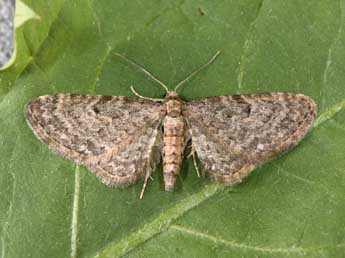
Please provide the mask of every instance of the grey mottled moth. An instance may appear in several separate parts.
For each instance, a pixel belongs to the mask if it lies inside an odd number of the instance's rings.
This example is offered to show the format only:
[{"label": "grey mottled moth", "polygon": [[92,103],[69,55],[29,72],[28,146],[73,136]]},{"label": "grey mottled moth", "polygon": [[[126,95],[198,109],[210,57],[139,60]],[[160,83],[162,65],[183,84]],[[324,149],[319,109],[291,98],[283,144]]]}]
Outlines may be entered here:
[{"label": "grey mottled moth", "polygon": [[140,197],[142,198],[147,181],[151,174],[153,166],[162,158],[165,188],[168,192],[173,189],[179,172],[187,140],[191,140],[191,155],[196,166],[196,155],[209,176],[216,181],[226,184],[234,184],[239,182],[257,166],[296,145],[304,136],[312,124],[317,112],[316,103],[309,97],[301,94],[287,93],[267,93],[220,96],[185,102],[177,94],[177,89],[201,70],[213,62],[220,52],[217,52],[208,62],[193,72],[178,84],[172,92],[169,88],[145,69],[124,56],[117,54],[138,68],[164,88],[167,93],[164,99],[154,99],[142,96],[132,89],[136,97],[65,94],[46,95],[35,98],[25,107],[25,116],[29,125],[37,137],[49,146],[49,148],[64,157],[87,167],[98,176],[103,183],[112,186],[131,185],[144,177],[144,185]]}]

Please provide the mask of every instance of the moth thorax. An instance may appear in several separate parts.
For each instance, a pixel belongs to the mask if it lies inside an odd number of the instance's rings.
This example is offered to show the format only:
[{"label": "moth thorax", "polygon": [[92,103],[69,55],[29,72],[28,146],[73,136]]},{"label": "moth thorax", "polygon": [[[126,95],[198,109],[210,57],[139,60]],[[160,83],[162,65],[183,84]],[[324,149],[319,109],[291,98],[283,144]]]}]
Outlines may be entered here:
[{"label": "moth thorax", "polygon": [[168,100],[166,103],[166,108],[168,117],[169,116],[176,117],[181,115],[182,113],[182,103],[178,100],[174,100]]}]

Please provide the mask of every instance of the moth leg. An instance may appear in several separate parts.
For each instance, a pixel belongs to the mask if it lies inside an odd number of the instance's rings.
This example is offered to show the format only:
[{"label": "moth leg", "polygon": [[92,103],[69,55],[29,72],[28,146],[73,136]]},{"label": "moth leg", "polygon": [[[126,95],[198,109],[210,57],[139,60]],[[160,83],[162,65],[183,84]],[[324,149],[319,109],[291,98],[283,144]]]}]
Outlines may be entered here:
[{"label": "moth leg", "polygon": [[152,169],[149,165],[147,168],[145,177],[143,186],[141,191],[140,196],[139,198],[142,199],[144,194],[144,190],[145,191],[148,180],[149,178],[152,181],[154,181],[153,177],[151,175],[152,172],[155,168],[155,164],[153,164],[153,168]]},{"label": "moth leg", "polygon": [[193,159],[193,163],[196,170],[197,176],[200,177],[200,172],[197,164],[196,157],[196,152],[192,143],[192,147],[191,154]]},{"label": "moth leg", "polygon": [[[195,148],[193,144],[193,141],[191,141],[191,151],[188,155],[187,158],[188,158],[192,157],[193,159],[193,163],[196,170],[197,176],[200,177],[200,172],[197,164],[196,157],[196,153]],[[188,139],[192,139],[192,131],[193,130],[189,129],[186,134],[186,138]]]},{"label": "moth leg", "polygon": [[151,178],[151,174],[152,170],[150,166],[147,166],[145,178],[143,186],[141,191],[140,196],[139,198],[142,199],[144,194],[145,189],[147,184],[148,179]]},{"label": "moth leg", "polygon": [[[197,164],[196,157],[196,153],[195,148],[193,142],[194,141],[191,141],[191,152],[188,154],[187,158],[190,158],[192,155],[193,161],[193,163],[196,170],[197,176],[200,177],[200,172]],[[185,120],[186,124],[188,128],[188,130],[186,130],[185,138],[186,142],[185,140],[186,144],[190,139],[192,139],[192,130],[189,122],[186,118]]]},{"label": "moth leg", "polygon": [[151,158],[153,166],[154,165],[159,163],[161,159],[162,155],[163,145],[163,133],[161,129],[157,134],[155,142],[153,146],[152,151]]},{"label": "moth leg", "polygon": [[156,165],[156,164],[160,162],[162,149],[163,145],[163,138],[161,130],[157,135],[156,138],[155,142],[152,148],[151,156],[149,164],[146,169],[146,173],[145,177],[144,182],[140,196],[140,199],[142,199],[144,194],[145,189],[149,178],[150,179],[153,181],[153,179],[151,175],[152,171],[155,169]]},{"label": "moth leg", "polygon": [[[186,130],[184,137],[184,150],[188,148],[188,149],[191,148],[192,148],[191,138],[191,134],[190,134],[189,130],[190,129]],[[187,156],[187,158],[190,158],[191,154],[190,152]]]}]

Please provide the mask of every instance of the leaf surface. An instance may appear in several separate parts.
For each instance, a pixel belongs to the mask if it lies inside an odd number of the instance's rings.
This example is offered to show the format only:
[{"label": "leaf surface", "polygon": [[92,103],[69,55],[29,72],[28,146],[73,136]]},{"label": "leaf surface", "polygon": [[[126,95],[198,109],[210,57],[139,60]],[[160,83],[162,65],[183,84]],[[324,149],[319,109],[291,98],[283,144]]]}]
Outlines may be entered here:
[{"label": "leaf surface", "polygon": [[[345,242],[344,196],[345,172],[345,90],[345,60],[344,32],[345,0],[299,1],[248,0],[240,1],[104,1],[59,1],[24,1],[42,19],[31,20],[17,30],[17,63],[0,74],[0,251],[2,257],[265,257],[343,257]],[[257,169],[242,184],[232,187],[211,184],[207,179],[197,177],[191,160],[184,161],[176,192],[165,193],[162,176],[162,167],[158,166],[142,200],[138,198],[142,184],[123,189],[108,188],[86,169],[50,152],[46,146],[37,140],[25,122],[23,112],[24,105],[35,96],[56,93],[72,93],[132,96],[131,84],[143,95],[151,97],[163,97],[164,90],[130,65],[113,54],[118,51],[147,68],[173,89],[180,80],[211,57],[218,49],[223,52],[213,64],[184,86],[180,94],[186,101],[211,96],[244,93],[283,91],[305,93],[318,102],[319,115],[310,134],[292,151]]]}]

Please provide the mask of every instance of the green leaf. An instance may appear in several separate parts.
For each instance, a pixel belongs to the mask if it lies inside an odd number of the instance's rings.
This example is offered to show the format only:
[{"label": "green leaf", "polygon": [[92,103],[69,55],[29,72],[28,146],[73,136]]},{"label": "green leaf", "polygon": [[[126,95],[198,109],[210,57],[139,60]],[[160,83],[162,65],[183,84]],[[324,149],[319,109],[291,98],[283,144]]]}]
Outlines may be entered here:
[{"label": "green leaf", "polygon": [[[17,30],[17,63],[0,75],[0,252],[3,257],[257,257],[343,257],[345,246],[344,190],[345,180],[345,93],[344,88],[345,68],[345,0],[297,1],[252,0],[236,1],[138,1],[90,1],[50,1],[24,1],[42,19],[27,23]],[[191,160],[184,160],[176,191],[169,193],[164,191],[161,164],[155,171],[142,200],[138,198],[142,184],[123,189],[113,189],[101,184],[92,173],[49,151],[47,146],[37,140],[25,122],[23,114],[23,106],[35,96],[60,92],[132,96],[131,84],[143,95],[151,97],[162,97],[165,90],[112,53],[117,52],[124,54],[151,71],[171,87],[219,50],[223,52],[213,64],[184,86],[181,97],[188,100],[217,95],[271,91],[299,92],[310,96],[318,102],[319,116],[310,134],[292,151],[257,169],[241,185],[226,187],[210,183],[207,179],[197,178]]]}]

